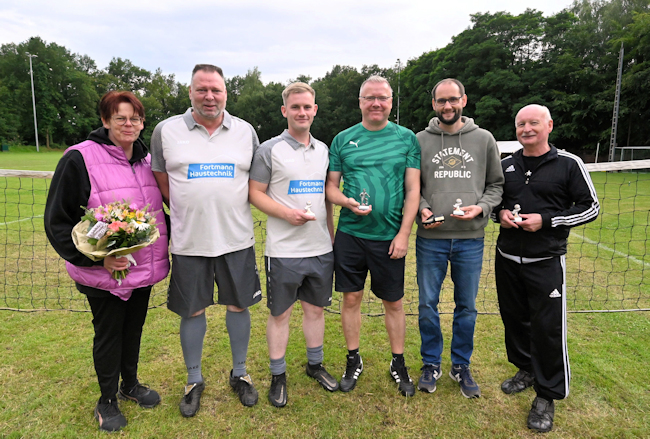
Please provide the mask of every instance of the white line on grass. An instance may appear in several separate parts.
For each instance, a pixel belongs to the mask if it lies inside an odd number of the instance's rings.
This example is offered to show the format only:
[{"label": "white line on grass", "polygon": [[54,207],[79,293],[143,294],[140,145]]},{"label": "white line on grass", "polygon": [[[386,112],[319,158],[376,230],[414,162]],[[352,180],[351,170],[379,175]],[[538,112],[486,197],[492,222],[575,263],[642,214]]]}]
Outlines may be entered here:
[{"label": "white line on grass", "polygon": [[650,263],[648,263],[635,257],[622,252],[611,248],[596,241],[590,239],[586,237],[573,232],[570,232],[572,236],[580,238],[584,241],[590,244],[595,245],[600,248],[604,250],[612,252],[617,255],[627,258],[632,261],[650,268]]},{"label": "white line on grass", "polygon": [[31,220],[35,218],[41,218],[44,216],[42,215],[37,215],[37,216],[25,218],[18,220],[1,223],[0,222],[0,226],[5,226],[11,224],[20,222],[25,221]]}]

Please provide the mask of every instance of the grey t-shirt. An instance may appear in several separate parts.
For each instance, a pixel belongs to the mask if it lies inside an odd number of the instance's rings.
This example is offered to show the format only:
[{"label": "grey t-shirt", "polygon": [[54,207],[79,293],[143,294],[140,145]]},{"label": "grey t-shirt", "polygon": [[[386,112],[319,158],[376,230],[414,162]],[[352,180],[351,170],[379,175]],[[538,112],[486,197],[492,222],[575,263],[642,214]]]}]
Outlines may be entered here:
[{"label": "grey t-shirt", "polygon": [[192,118],[192,109],[182,115],[174,116],[158,124],[154,130],[151,142],[152,170],[168,173],[171,220],[171,252],[178,255],[214,257],[251,247],[254,243],[253,222],[248,197],[249,172],[253,156],[259,145],[258,137],[250,124],[225,112],[223,123],[212,135]]},{"label": "grey t-shirt", "polygon": [[316,220],[308,222],[301,226],[295,226],[284,220],[269,216],[267,223],[267,234],[265,256],[290,258],[319,256],[332,251],[331,239],[327,227],[327,217],[325,203],[325,183],[329,161],[327,145],[310,136],[310,145],[305,145],[295,140],[286,129],[282,134],[263,143],[255,154],[250,174],[251,179],[268,185],[267,194],[270,198],[287,207],[294,209],[304,209],[307,203],[311,201],[311,211],[315,214]]}]

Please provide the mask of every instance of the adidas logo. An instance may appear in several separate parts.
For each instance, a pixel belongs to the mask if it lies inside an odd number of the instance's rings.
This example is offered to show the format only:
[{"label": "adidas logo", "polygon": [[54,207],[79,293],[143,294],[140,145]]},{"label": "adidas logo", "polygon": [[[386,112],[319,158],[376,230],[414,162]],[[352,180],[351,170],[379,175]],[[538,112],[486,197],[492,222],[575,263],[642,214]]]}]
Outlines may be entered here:
[{"label": "adidas logo", "polygon": [[506,172],[515,172],[515,170],[514,165],[510,165],[505,171]]},{"label": "adidas logo", "polygon": [[261,290],[259,290],[255,292],[253,296],[253,300],[254,299],[257,297],[262,295]]},{"label": "adidas logo", "polygon": [[561,295],[556,288],[550,293],[549,297],[552,298],[560,298],[561,296]]}]

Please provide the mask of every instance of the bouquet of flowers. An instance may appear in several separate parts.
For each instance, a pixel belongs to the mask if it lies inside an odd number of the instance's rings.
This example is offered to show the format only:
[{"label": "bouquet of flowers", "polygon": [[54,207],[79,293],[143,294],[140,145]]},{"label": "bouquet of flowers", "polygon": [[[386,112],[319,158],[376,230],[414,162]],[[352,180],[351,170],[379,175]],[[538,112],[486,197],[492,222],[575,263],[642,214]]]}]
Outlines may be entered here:
[{"label": "bouquet of flowers", "polygon": [[[155,218],[149,210],[149,204],[141,209],[125,200],[104,205],[93,208],[81,206],[85,213],[80,222],[73,228],[72,235],[73,242],[79,251],[94,261],[99,261],[108,256],[125,257],[129,260],[130,264],[137,265],[131,254],[154,243],[160,237]],[[120,284],[129,272],[129,268],[125,270],[115,271],[111,275]]]}]

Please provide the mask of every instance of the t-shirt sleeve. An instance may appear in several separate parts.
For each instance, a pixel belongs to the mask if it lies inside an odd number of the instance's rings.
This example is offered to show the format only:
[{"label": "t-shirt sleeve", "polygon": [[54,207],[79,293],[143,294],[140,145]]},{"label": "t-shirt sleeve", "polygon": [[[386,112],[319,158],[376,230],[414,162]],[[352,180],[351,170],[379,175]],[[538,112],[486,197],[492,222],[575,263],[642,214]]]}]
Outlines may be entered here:
[{"label": "t-shirt sleeve", "polygon": [[342,170],[339,152],[340,152],[340,135],[337,135],[332,142],[329,152],[329,171],[336,172],[341,172]]},{"label": "t-shirt sleeve", "polygon": [[255,130],[252,126],[253,125],[249,125],[252,133],[253,154],[253,158],[255,156],[256,152],[260,146],[260,144],[258,136]]},{"label": "t-shirt sleeve", "polygon": [[163,152],[162,141],[162,129],[163,123],[159,123],[155,128],[152,135],[150,144],[151,162],[151,167],[153,171],[160,172],[166,172],[166,162],[164,158]]},{"label": "t-shirt sleeve", "polygon": [[273,146],[265,142],[255,151],[249,177],[251,179],[264,184],[269,184],[271,179],[272,165],[272,159],[271,155]]},{"label": "t-shirt sleeve", "polygon": [[407,158],[406,167],[411,168],[420,169],[421,157],[421,148],[416,136],[411,131],[410,136],[410,145],[407,154]]}]

